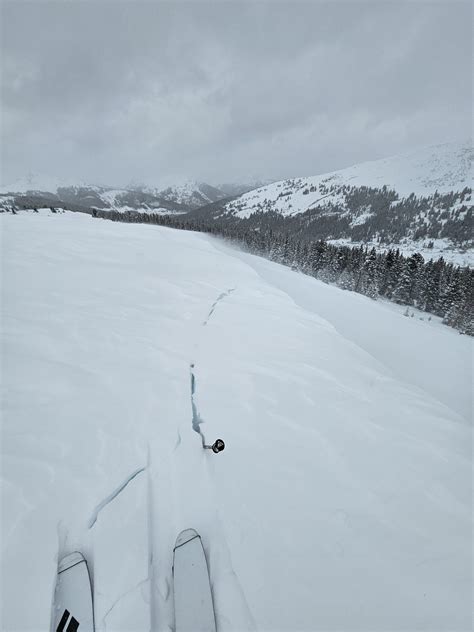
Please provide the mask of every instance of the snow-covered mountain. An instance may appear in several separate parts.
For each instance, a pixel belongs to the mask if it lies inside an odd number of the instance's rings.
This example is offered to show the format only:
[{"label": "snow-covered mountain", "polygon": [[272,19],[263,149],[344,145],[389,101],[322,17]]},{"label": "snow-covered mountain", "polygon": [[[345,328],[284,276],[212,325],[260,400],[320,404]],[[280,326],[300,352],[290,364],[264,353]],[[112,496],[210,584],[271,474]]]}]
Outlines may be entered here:
[{"label": "snow-covered mountain", "polygon": [[183,213],[229,197],[228,194],[208,184],[191,180],[164,188],[133,184],[126,188],[122,188],[70,182],[47,176],[31,174],[24,178],[0,187],[0,206],[7,207],[15,204],[19,208],[33,204],[65,205],[75,211],[74,205],[81,208],[96,208],[104,210],[108,209],[120,212],[133,211],[156,213]]},{"label": "snow-covered mountain", "polygon": [[171,202],[175,202],[184,205],[191,209],[195,209],[200,207],[220,200],[229,196],[226,193],[217,188],[205,183],[192,180],[188,180],[180,184],[176,184],[163,189],[151,189],[145,188],[144,191],[151,191],[159,197]]},{"label": "snow-covered mountain", "polygon": [[370,245],[381,251],[396,246],[407,252],[420,252],[428,258],[445,255],[450,259],[465,260],[464,254],[473,246],[472,161],[473,150],[471,143],[448,143],[381,160],[363,163],[349,168],[317,176],[291,179],[272,183],[244,194],[230,201],[217,202],[194,212],[195,219],[208,224],[217,221],[227,226],[292,234],[303,240],[313,241],[318,239],[356,245]]},{"label": "snow-covered mountain", "polygon": [[142,213],[171,214],[188,212],[191,208],[179,202],[163,197],[154,192],[137,189],[126,189],[95,185],[84,183],[70,183],[52,177],[37,175],[31,175],[26,178],[0,188],[0,208],[28,208],[42,206],[64,207],[76,211],[88,211],[94,208],[119,212],[138,211]]},{"label": "snow-covered mountain", "polygon": [[[403,317],[403,306],[389,305],[333,287],[263,259],[239,252],[206,235],[158,227],[93,220],[81,213],[40,213],[1,214],[2,252],[2,424],[1,461],[3,629],[48,631],[57,557],[80,549],[88,560],[93,577],[96,630],[173,630],[172,548],[179,531],[190,526],[199,530],[207,553],[219,632],[267,630],[469,630],[472,620],[471,376],[472,340],[432,320]],[[224,438],[227,448],[219,456],[204,450],[195,427],[196,415],[207,441]]]},{"label": "snow-covered mountain", "polygon": [[[298,214],[315,208],[344,211],[351,211],[348,199],[352,190],[364,187],[380,190],[384,188],[395,191],[398,199],[408,197],[413,194],[418,197],[430,197],[436,192],[441,194],[461,191],[467,187],[472,187],[472,163],[473,151],[472,144],[449,143],[425,148],[389,158],[362,163],[345,169],[312,177],[296,178],[273,183],[247,193],[226,205],[226,211],[244,219],[257,211],[274,211],[286,216]],[[361,222],[361,214],[357,219]]]}]

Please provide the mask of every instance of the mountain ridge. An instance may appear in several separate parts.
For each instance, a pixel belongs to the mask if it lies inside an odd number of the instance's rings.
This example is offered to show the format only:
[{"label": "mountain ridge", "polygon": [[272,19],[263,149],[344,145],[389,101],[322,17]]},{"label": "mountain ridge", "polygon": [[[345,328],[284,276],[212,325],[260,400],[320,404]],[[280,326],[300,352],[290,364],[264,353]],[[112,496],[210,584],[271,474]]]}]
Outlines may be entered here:
[{"label": "mountain ridge", "polygon": [[358,163],[346,168],[313,176],[292,178],[272,183],[243,195],[233,203],[229,203],[226,209],[242,218],[247,217],[256,209],[263,208],[265,200],[270,203],[271,209],[284,215],[292,215],[304,212],[316,206],[325,207],[342,202],[341,187],[364,187],[393,190],[401,197],[407,197],[411,194],[421,197],[433,194],[437,191],[443,193],[462,189],[472,184],[472,174],[469,178],[473,152],[472,145],[467,142],[434,145],[386,158]]},{"label": "mountain ridge", "polygon": [[473,151],[470,143],[446,143],[384,159],[362,163],[338,171],[311,177],[282,180],[225,201],[202,207],[191,215],[200,221],[215,222],[244,229],[263,230],[292,234],[306,241],[321,239],[328,241],[344,241],[355,245],[369,244],[382,248],[403,244],[409,249],[430,250],[436,242],[441,249],[457,248],[468,249],[473,246],[473,221],[471,164]]}]

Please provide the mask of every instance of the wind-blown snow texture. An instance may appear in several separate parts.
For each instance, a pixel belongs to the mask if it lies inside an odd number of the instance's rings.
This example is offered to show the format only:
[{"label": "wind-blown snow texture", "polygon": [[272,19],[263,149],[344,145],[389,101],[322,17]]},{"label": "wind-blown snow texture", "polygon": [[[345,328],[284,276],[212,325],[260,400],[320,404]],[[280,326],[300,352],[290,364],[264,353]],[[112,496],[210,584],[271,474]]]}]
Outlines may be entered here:
[{"label": "wind-blown snow texture", "polygon": [[[48,630],[57,556],[80,548],[88,559],[93,576],[98,630],[171,630],[173,625],[171,570],[173,542],[181,529],[194,526],[201,534],[209,560],[219,630],[469,630],[471,625],[471,447],[469,386],[472,348],[470,339],[445,327],[408,319],[387,306],[329,286],[258,258],[240,253],[207,236],[157,227],[101,222],[80,214],[25,214],[0,216],[2,235],[2,554],[3,630]],[[218,456],[201,448],[201,437],[193,429],[193,401],[199,413],[199,428],[208,443],[222,436],[227,450]],[[193,393],[190,388],[190,365],[195,377]]]}]

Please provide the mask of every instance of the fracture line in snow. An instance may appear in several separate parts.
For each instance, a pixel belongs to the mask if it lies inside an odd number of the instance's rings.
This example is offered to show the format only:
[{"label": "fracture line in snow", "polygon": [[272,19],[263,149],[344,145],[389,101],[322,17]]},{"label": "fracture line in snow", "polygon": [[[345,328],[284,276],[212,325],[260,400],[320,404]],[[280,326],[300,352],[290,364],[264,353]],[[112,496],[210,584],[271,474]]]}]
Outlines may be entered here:
[{"label": "fracture line in snow", "polygon": [[178,429],[177,439],[173,452],[177,450],[177,449],[180,445],[182,440],[181,439],[181,435]]},{"label": "fracture line in snow", "polygon": [[105,632],[106,628],[106,624],[105,620],[111,612],[121,600],[148,582],[148,578],[145,578],[131,588],[126,591],[122,594],[117,597],[110,607],[102,617],[102,628]]},{"label": "fracture line in snow", "polygon": [[141,473],[146,470],[146,467],[141,467],[136,470],[127,477],[123,483],[97,505],[89,521],[88,529],[91,529],[96,522],[99,514],[101,510],[116,498],[126,487],[133,479]]},{"label": "fracture line in snow", "polygon": [[[193,430],[198,433],[201,437],[203,447],[206,445],[205,438],[200,427],[203,421],[199,414],[195,400],[196,384],[196,380],[194,370],[195,364],[191,362],[190,366],[191,388],[192,425]],[[236,288],[229,288],[229,289],[221,293],[216,299],[212,305],[208,314],[202,325],[206,326],[220,301],[221,301],[235,291]],[[176,450],[180,444],[181,439],[179,435],[175,450]]]},{"label": "fracture line in snow", "polygon": [[203,326],[206,326],[209,320],[217,306],[219,302],[231,294],[237,288],[231,288],[226,291],[220,294],[217,298],[212,305],[207,317],[205,321],[203,322]]},{"label": "fracture line in snow", "polygon": [[205,438],[201,430],[200,426],[203,421],[200,416],[197,407],[195,400],[196,381],[194,373],[194,364],[190,364],[191,386],[191,396],[192,418],[192,427],[194,431],[198,433],[201,437],[203,447],[205,444]]}]

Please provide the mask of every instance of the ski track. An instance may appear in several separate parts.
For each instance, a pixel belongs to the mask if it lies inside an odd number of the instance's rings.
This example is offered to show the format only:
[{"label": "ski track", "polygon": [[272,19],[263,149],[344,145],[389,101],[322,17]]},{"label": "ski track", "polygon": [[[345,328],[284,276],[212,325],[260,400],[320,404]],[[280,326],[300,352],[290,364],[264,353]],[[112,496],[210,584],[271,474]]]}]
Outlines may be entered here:
[{"label": "ski track", "polygon": [[146,466],[139,468],[133,472],[124,480],[120,486],[116,488],[113,492],[101,501],[96,507],[93,512],[89,521],[88,529],[91,529],[95,524],[98,518],[99,513],[119,495],[127,486],[131,481],[141,473],[146,470]]}]

